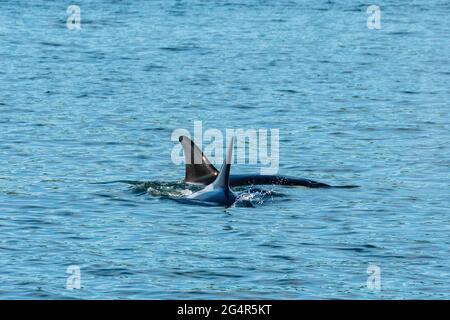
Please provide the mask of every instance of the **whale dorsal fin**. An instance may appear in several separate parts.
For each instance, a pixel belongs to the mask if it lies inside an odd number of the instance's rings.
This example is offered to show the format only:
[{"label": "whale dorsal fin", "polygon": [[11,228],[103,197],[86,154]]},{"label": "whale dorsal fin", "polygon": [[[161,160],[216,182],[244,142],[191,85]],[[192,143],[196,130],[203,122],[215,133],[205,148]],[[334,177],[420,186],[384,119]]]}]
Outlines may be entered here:
[{"label": "whale dorsal fin", "polygon": [[233,144],[233,138],[232,138],[228,145],[226,157],[224,161],[219,174],[217,178],[214,182],[213,184],[213,188],[218,189],[218,188],[223,189],[227,191],[229,191],[229,180],[231,165],[232,160]]},{"label": "whale dorsal fin", "polygon": [[196,144],[192,140],[185,136],[180,136],[179,140],[183,148],[185,156],[185,183],[193,183],[210,184],[215,180],[219,173],[218,171],[211,163]]}]

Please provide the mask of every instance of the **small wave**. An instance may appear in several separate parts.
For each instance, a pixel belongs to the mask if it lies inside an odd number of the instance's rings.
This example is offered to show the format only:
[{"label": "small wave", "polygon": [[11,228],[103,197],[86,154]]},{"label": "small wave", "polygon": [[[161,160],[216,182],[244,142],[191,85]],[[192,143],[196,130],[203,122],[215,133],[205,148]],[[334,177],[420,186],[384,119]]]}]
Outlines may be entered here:
[{"label": "small wave", "polygon": [[160,197],[179,198],[183,198],[193,193],[193,191],[177,185],[178,184],[152,184],[150,185],[149,185],[146,191],[149,195]]}]

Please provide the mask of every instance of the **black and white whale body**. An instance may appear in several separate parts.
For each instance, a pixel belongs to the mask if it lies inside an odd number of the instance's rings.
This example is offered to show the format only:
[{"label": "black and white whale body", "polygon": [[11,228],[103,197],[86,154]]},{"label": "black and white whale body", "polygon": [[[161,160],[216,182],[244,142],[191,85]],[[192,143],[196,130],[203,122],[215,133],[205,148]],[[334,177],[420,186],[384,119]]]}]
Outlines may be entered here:
[{"label": "black and white whale body", "polygon": [[[179,140],[183,148],[185,156],[185,178],[183,182],[193,184],[208,185],[215,181],[220,172],[214,167],[196,144],[192,140],[185,136],[180,136]],[[229,175],[229,184],[231,187],[252,185],[274,185],[297,186],[301,186],[311,188],[329,188],[333,187],[342,188],[353,188],[358,186],[332,186],[324,183],[302,178],[295,178],[278,175],[263,175],[242,174],[238,175]]]},{"label": "black and white whale body", "polygon": [[232,158],[233,140],[231,140],[227,150],[227,154],[219,174],[216,177],[210,184],[203,189],[187,197],[188,200],[198,201],[210,204],[225,206],[229,206],[233,204],[236,200],[236,196],[230,189],[229,185],[229,181],[231,165]]}]

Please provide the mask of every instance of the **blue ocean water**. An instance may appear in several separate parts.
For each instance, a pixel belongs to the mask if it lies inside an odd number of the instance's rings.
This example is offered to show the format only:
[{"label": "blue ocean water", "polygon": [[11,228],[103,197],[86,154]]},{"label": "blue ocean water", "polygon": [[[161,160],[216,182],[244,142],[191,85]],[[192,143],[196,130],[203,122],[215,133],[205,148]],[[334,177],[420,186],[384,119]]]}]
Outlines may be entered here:
[{"label": "blue ocean water", "polygon": [[[223,298],[276,299],[441,299],[450,297],[450,200],[449,196],[450,138],[450,6],[448,1],[380,1],[381,30],[367,29],[367,2],[357,1],[254,0],[76,1],[81,10],[81,31],[66,28],[68,2],[0,1],[0,299],[113,299]],[[267,186],[267,194],[252,208],[240,207],[222,208],[186,205],[158,196],[182,179],[185,169],[171,162],[171,132],[179,127],[193,131],[193,121],[202,121],[204,128],[278,128],[280,132],[280,173],[335,184],[358,184],[358,189],[313,189]],[[69,265],[80,266],[81,289],[66,290]],[[368,266],[379,266],[381,290],[367,287]],[[260,165],[234,165],[232,173],[258,172]],[[141,181],[145,192],[136,192],[136,187],[116,180]]]}]

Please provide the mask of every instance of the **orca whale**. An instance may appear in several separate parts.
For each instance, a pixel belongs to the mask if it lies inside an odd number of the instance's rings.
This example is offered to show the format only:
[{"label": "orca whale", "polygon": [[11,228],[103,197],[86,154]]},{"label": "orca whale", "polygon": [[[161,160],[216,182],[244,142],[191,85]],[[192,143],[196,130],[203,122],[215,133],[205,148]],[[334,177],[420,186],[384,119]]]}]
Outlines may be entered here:
[{"label": "orca whale", "polygon": [[[211,163],[196,144],[192,140],[185,136],[180,136],[179,141],[182,145],[185,157],[185,175],[184,182],[189,184],[208,185],[215,181],[219,174],[219,172]],[[353,185],[341,186],[334,186],[304,178],[295,178],[279,175],[270,175],[241,174],[237,175],[230,175],[228,179],[230,187],[254,185],[273,185],[296,186],[301,186],[311,188],[351,188],[358,187]]]},{"label": "orca whale", "polygon": [[236,201],[236,196],[230,189],[229,183],[231,164],[232,158],[233,140],[231,140],[227,150],[227,154],[223,164],[219,173],[214,180],[203,189],[187,197],[187,199],[192,200],[198,201],[210,204],[230,206]]}]

